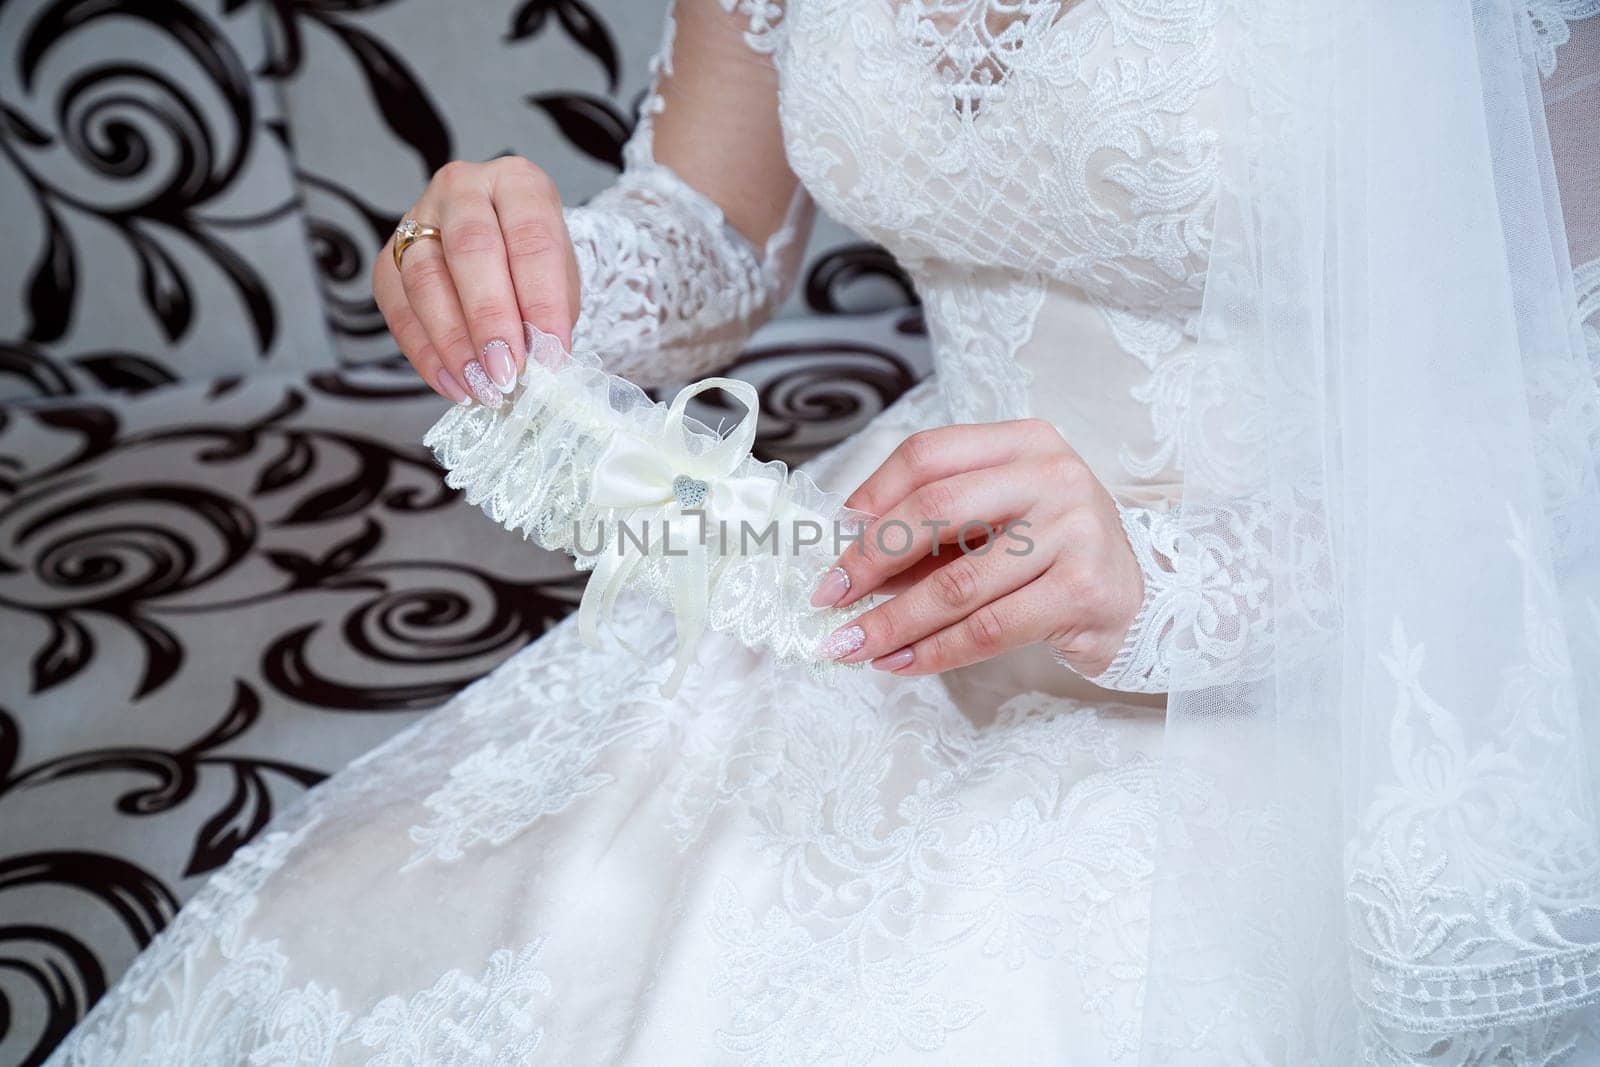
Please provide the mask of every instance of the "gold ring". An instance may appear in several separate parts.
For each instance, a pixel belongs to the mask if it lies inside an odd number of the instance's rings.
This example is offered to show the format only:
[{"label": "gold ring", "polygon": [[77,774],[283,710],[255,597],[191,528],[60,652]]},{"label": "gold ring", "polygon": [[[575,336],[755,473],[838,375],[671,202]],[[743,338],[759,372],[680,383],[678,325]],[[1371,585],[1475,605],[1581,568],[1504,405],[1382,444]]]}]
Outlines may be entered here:
[{"label": "gold ring", "polygon": [[442,232],[436,227],[425,225],[412,218],[405,218],[394,232],[393,256],[397,270],[401,269],[403,254],[414,243],[424,240],[442,240]]}]

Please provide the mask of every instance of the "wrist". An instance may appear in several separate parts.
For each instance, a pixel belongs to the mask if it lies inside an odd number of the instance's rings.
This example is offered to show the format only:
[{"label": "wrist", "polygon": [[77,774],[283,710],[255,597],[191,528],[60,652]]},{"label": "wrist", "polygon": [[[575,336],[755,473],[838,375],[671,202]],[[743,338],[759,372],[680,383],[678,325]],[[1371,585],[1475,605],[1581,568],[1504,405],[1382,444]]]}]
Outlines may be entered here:
[{"label": "wrist", "polygon": [[1149,526],[1144,509],[1127,508],[1116,504],[1121,536],[1120,554],[1125,563],[1126,576],[1115,583],[1124,591],[1112,597],[1111,622],[1102,631],[1102,639],[1084,652],[1052,646],[1052,654],[1057,662],[1102,688],[1131,692],[1164,692],[1167,674],[1157,641],[1159,628],[1154,619],[1158,590],[1147,565],[1150,548]]}]

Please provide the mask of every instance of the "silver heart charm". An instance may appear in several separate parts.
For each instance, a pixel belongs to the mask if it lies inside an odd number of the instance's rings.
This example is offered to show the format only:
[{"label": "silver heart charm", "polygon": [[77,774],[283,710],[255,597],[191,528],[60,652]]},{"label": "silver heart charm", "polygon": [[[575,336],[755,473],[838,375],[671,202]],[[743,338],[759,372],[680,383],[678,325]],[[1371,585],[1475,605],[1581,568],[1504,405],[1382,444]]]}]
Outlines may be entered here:
[{"label": "silver heart charm", "polygon": [[682,509],[689,510],[700,508],[708,497],[710,487],[707,482],[680,474],[673,479],[672,489],[677,502]]}]

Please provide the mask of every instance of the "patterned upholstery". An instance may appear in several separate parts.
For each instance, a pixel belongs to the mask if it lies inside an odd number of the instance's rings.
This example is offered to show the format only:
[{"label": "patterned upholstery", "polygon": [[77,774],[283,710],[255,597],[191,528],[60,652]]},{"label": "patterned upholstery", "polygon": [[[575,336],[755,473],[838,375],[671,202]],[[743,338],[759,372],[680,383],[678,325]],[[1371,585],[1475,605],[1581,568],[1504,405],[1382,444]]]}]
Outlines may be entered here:
[{"label": "patterned upholstery", "polygon": [[[418,442],[443,405],[396,357],[366,287],[372,256],[433,169],[447,160],[518,152],[540,161],[574,202],[593,194],[614,175],[660,24],[634,0],[528,0],[447,6],[440,0],[125,0],[18,0],[0,7],[0,184],[11,252],[0,271],[0,452],[0,920],[0,1063],[36,1063],[216,867],[285,803],[496,665],[570,610],[582,588],[566,560],[534,550],[456,499]],[[907,283],[886,255],[823,221],[787,315],[757,334],[736,370],[762,392],[761,454],[795,462],[850,433],[927,370],[926,346]]]}]

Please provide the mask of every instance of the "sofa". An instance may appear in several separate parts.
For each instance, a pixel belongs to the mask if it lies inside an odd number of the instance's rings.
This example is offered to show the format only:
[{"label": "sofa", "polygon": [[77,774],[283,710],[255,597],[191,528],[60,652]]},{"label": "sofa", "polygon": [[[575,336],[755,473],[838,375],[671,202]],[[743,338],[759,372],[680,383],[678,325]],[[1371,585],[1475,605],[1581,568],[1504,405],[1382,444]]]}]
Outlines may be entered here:
[{"label": "sofa", "polygon": [[[420,438],[445,407],[398,356],[367,290],[373,256],[433,170],[449,160],[521,153],[543,164],[574,204],[602,189],[617,171],[660,33],[660,0],[485,0],[466,7],[430,0],[15,0],[0,7],[0,175],[8,255],[0,269],[0,925],[0,1064],[39,1063],[207,877],[304,792],[494,667],[574,609],[583,582],[568,562],[505,532],[447,488]],[[928,371],[927,343],[909,283],[887,255],[822,219],[799,285],[780,315],[752,338],[732,373],[755,383],[762,399],[757,453],[795,463],[856,430]]]}]

